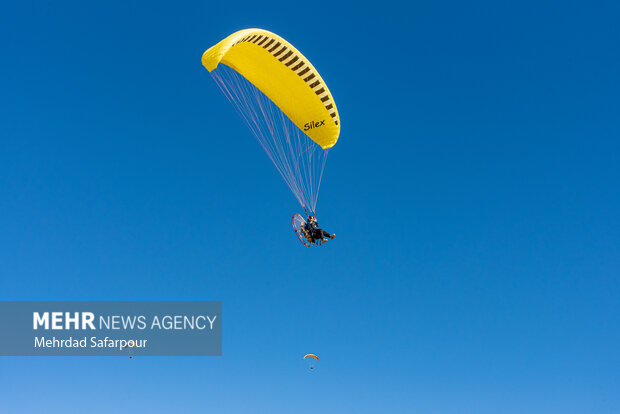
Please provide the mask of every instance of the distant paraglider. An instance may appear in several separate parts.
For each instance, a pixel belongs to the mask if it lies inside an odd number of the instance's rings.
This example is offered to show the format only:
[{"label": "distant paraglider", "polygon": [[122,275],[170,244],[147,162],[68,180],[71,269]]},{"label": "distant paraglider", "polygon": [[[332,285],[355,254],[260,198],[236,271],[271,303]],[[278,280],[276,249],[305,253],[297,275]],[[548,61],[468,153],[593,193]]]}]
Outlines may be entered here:
[{"label": "distant paraglider", "polygon": [[304,362],[305,360],[310,371],[314,371],[317,367],[319,359],[315,354],[306,354],[303,358]]},{"label": "distant paraglider", "polygon": [[[311,63],[292,45],[276,34],[260,29],[246,29],[234,33],[207,50],[202,57],[202,61],[226,97],[236,108],[308,216],[315,216],[319,190],[329,149],[336,144],[340,131],[340,118],[333,98],[326,84]],[[294,230],[302,242],[309,246],[318,244],[311,232],[304,236],[294,216],[293,223]],[[319,241],[328,240],[322,233]],[[306,224],[301,214],[297,216]]]},{"label": "distant paraglider", "polygon": [[122,348],[126,349],[124,348],[128,349],[130,359],[134,358],[133,357],[132,352],[132,350],[135,346],[135,342],[132,340],[131,340],[127,342],[127,344]]}]

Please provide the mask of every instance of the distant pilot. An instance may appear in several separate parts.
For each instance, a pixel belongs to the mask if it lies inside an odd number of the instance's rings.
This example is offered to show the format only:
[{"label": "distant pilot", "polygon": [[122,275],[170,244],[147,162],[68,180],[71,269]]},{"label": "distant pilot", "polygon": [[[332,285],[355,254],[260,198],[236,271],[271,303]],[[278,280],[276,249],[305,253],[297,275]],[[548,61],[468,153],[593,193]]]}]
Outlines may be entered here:
[{"label": "distant pilot", "polygon": [[326,242],[328,238],[332,240],[335,238],[335,234],[331,234],[324,230],[319,228],[317,220],[314,215],[309,215],[304,227],[307,237],[308,242],[313,243],[317,242],[319,240]]}]

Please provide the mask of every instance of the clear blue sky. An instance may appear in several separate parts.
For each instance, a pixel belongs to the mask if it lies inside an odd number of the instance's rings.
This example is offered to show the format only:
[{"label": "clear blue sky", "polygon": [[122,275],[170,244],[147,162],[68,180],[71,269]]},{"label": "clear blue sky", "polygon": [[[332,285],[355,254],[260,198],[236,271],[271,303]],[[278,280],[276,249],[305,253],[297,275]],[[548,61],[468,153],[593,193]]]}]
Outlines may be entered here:
[{"label": "clear blue sky", "polygon": [[[223,300],[224,317],[224,357],[0,358],[0,412],[5,413],[376,413],[620,413],[620,45],[618,1],[495,2],[378,2],[376,7],[355,4],[282,2],[111,2],[62,1],[11,1],[0,5],[0,296],[12,300]],[[339,236],[320,249],[303,249],[290,230],[290,215],[300,209],[282,180],[199,61],[204,50],[230,33],[248,27],[266,28],[285,37],[311,60],[330,87],[340,110],[343,132],[327,163],[318,210],[321,224]],[[309,351],[321,356],[320,372],[308,375],[300,358]]]}]

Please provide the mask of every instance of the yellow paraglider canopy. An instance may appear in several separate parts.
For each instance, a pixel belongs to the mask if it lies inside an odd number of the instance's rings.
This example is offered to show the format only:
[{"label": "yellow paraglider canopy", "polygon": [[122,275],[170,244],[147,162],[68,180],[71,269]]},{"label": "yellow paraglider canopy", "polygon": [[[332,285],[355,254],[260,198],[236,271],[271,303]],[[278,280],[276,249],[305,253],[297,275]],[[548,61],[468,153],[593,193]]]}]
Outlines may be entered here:
[{"label": "yellow paraglider canopy", "polygon": [[340,121],[334,100],[327,86],[311,63],[292,45],[274,33],[259,29],[245,29],[232,34],[204,52],[201,63],[211,72],[221,63],[233,68],[255,86],[277,105],[297,127],[324,149],[330,148],[337,142],[340,131]]}]

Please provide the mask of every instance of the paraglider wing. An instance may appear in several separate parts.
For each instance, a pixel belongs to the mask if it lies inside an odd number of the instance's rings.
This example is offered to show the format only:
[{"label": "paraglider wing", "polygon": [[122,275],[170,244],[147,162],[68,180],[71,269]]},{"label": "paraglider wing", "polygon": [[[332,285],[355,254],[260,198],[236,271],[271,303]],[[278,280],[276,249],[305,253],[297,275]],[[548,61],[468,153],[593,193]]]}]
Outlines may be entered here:
[{"label": "paraglider wing", "polygon": [[328,150],[336,144],[340,131],[340,119],[334,100],[326,84],[312,64],[292,45],[276,34],[260,29],[247,29],[232,34],[203,53],[202,62],[227,98],[233,103],[246,123],[278,170],[291,190],[307,213],[314,213]]},{"label": "paraglider wing", "polygon": [[337,110],[334,101],[326,84],[311,63],[292,45],[276,34],[260,29],[246,29],[234,33],[203,53],[202,64],[211,72],[221,63],[231,67],[255,86],[268,97],[308,136],[324,149],[331,148],[337,141],[341,129]]}]

